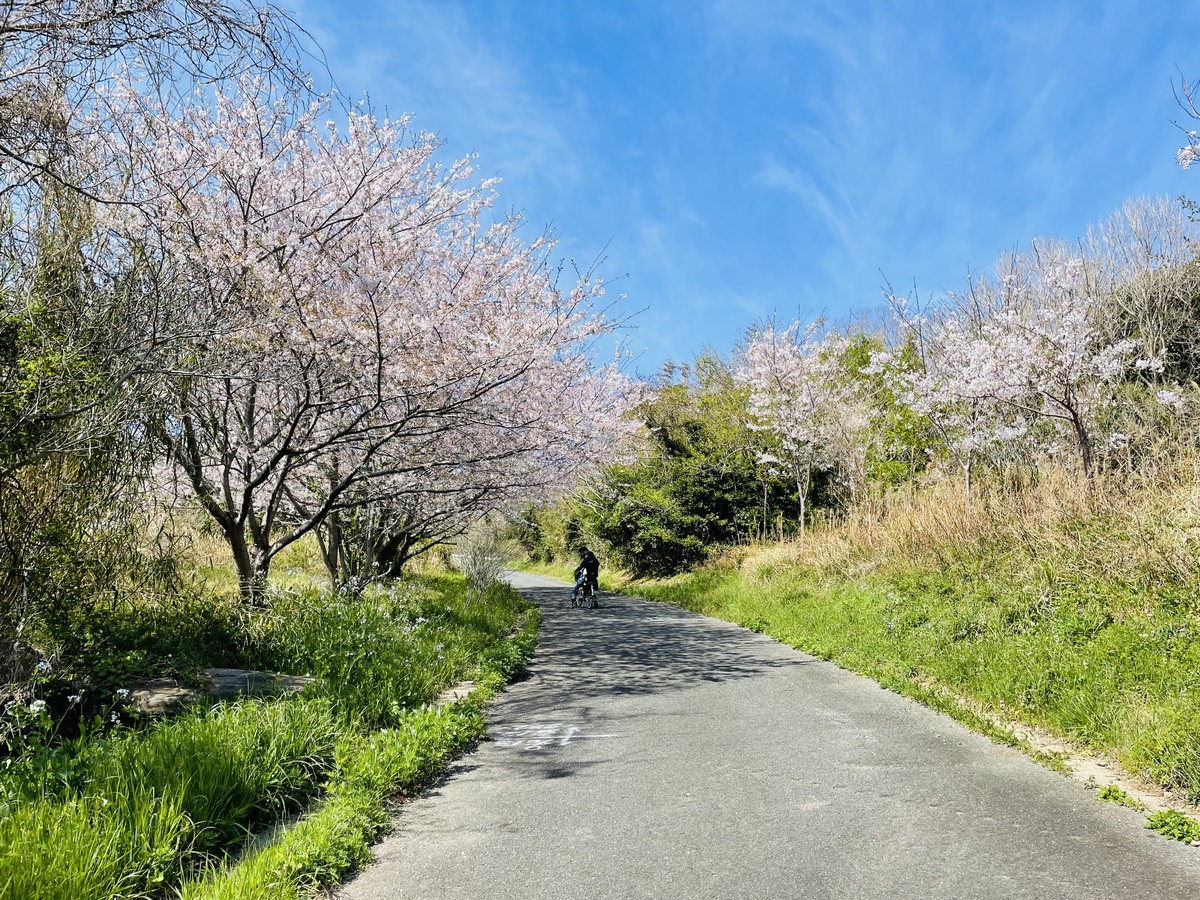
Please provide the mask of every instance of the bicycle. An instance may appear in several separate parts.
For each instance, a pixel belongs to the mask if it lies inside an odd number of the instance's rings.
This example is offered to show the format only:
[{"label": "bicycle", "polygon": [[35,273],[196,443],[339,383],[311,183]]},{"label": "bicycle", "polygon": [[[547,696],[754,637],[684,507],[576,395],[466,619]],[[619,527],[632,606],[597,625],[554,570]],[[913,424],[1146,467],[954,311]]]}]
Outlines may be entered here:
[{"label": "bicycle", "polygon": [[571,604],[572,608],[593,608],[597,607],[596,589],[594,585],[589,581],[585,579],[580,587],[579,591],[572,595]]}]

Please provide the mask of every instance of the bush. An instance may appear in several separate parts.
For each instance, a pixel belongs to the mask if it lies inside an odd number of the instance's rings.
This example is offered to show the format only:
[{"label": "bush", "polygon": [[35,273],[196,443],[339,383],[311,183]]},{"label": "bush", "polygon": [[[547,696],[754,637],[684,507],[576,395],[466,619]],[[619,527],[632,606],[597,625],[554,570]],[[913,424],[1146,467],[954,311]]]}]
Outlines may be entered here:
[{"label": "bush", "polygon": [[467,675],[483,650],[510,634],[524,602],[509,586],[494,582],[477,602],[471,602],[468,584],[461,576],[443,576],[371,589],[360,595],[313,590],[272,596],[267,609],[254,625],[249,658],[256,667],[317,677],[340,716],[369,728],[390,727],[407,711],[433,700],[441,688]]}]

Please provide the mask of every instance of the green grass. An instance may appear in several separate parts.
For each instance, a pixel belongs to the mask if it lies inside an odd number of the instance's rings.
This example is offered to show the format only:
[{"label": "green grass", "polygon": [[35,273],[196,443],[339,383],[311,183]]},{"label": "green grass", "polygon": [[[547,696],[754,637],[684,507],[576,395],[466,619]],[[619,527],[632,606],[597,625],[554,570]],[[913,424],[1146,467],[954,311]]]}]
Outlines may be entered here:
[{"label": "green grass", "polygon": [[336,883],[370,859],[370,845],[388,825],[383,802],[394,795],[412,795],[439,775],[451,758],[485,734],[484,707],[495,692],[523,669],[535,646],[540,617],[535,607],[524,612],[520,631],[509,641],[490,647],[473,675],[478,686],[468,698],[449,707],[417,709],[403,717],[396,728],[347,735],[340,744],[326,799],[293,827],[285,830],[265,847],[236,863],[217,866],[182,885],[180,900],[279,900],[304,897]]},{"label": "green grass", "polygon": [[[321,678],[302,695],[195,709],[170,720],[47,746],[31,739],[15,762],[51,759],[56,765],[9,765],[0,779],[0,890],[3,900],[186,896],[292,897],[333,881],[369,856],[369,845],[386,822],[385,801],[396,794],[416,792],[484,731],[482,707],[491,694],[520,672],[536,641],[538,613],[507,586],[494,586],[480,602],[468,603],[463,579],[443,576],[395,589],[374,591],[360,598],[331,597],[312,590],[278,595],[263,613],[245,620],[244,651],[249,659]],[[470,699],[445,710],[422,706],[447,684],[469,676],[480,685]],[[299,814],[298,823],[240,857],[248,838]]]},{"label": "green grass", "polygon": [[65,788],[14,807],[0,822],[0,884],[4,897],[83,898],[152,896],[211,853],[235,849],[253,828],[299,807],[319,789],[323,773],[333,763],[336,729],[327,701],[291,698],[267,704],[254,701],[188,713],[143,733],[129,732],[88,748],[80,761],[79,789]]},{"label": "green grass", "polygon": [[254,635],[246,657],[257,668],[319,677],[323,692],[332,699],[339,713],[368,727],[384,727],[397,721],[404,711],[433,699],[440,688],[461,678],[479,651],[511,626],[512,611],[493,597],[468,606],[465,602],[466,587],[462,579],[446,578],[372,590],[360,596],[334,594],[316,589],[276,594],[250,627]]},{"label": "green grass", "polygon": [[334,883],[370,859],[370,846],[388,822],[384,800],[398,793],[414,793],[442,770],[447,761],[484,733],[484,723],[478,708],[419,709],[406,715],[399,727],[369,735],[349,735],[339,747],[338,759],[325,799],[293,827],[286,829],[265,847],[236,862],[226,862],[182,884],[181,898],[192,899],[293,897]]}]

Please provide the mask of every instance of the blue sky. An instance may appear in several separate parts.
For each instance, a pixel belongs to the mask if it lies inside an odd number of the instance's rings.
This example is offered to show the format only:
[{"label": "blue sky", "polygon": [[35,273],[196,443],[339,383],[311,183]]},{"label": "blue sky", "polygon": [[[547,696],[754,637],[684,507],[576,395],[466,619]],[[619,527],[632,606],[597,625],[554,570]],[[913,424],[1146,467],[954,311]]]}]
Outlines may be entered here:
[{"label": "blue sky", "polygon": [[1000,253],[1044,234],[1073,239],[1128,197],[1151,193],[1200,197],[1200,172],[1179,170],[1174,153],[1181,143],[1171,81],[1200,75],[1200,2],[1158,2],[787,2],[772,0],[694,0],[687,2],[392,0],[303,0],[294,11],[324,50],[343,94],[363,94],[390,114],[412,113],[416,126],[440,134],[450,155],[477,154],[480,174],[501,176],[501,204],[523,212],[532,237],[549,225],[559,240],[558,253],[585,266],[601,255],[620,312],[635,315],[629,339],[637,370],[650,374],[668,357],[686,361],[706,343],[727,352],[748,325],[769,316],[825,315],[838,320],[880,306],[882,279],[925,296],[959,286],[969,270],[988,267]]}]

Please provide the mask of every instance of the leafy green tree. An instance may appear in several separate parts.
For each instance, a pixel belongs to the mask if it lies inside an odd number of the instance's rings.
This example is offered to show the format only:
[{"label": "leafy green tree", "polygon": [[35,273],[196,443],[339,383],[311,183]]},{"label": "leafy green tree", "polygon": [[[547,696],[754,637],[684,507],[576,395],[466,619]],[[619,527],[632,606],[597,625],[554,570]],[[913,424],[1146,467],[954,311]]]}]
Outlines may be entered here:
[{"label": "leafy green tree", "polygon": [[0,681],[22,681],[41,652],[69,656],[84,633],[90,612],[98,603],[113,601],[115,588],[127,585],[144,560],[140,495],[149,462],[137,423],[139,392],[134,389],[148,358],[145,307],[141,302],[139,281],[128,264],[101,271],[96,264],[93,204],[74,191],[59,186],[44,189],[30,244],[14,239],[11,228],[1,233],[0,272],[0,633],[14,636],[0,648]]},{"label": "leafy green tree", "polygon": [[791,476],[776,465],[781,453],[772,434],[755,426],[748,409],[749,390],[735,380],[730,362],[708,349],[689,366],[667,365],[659,375],[652,397],[636,411],[646,426],[645,444],[635,460],[608,467],[582,503],[585,528],[606,543],[614,561],[637,576],[662,576],[684,570],[706,559],[714,548],[766,537],[770,532],[789,533],[797,527],[798,508]]},{"label": "leafy green tree", "polygon": [[904,374],[917,370],[920,363],[918,349],[910,337],[888,354],[886,367],[875,364],[884,348],[883,340],[875,336],[860,332],[851,338],[842,356],[843,377],[850,381],[871,412],[868,425],[862,436],[866,481],[876,487],[894,487],[912,480],[927,468],[930,453],[936,442],[928,419],[914,411],[905,400]]}]

